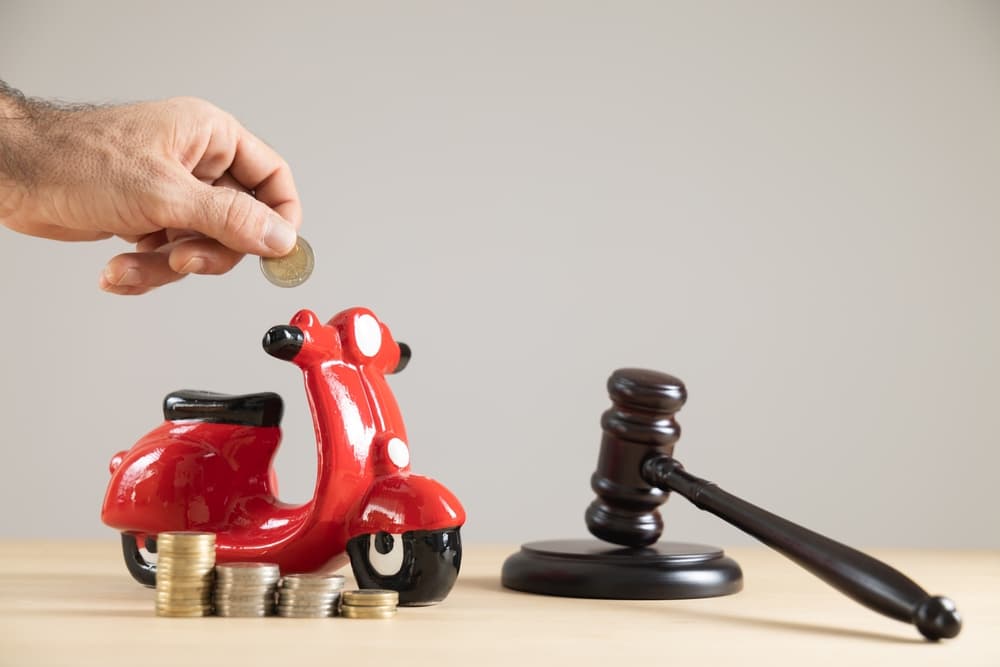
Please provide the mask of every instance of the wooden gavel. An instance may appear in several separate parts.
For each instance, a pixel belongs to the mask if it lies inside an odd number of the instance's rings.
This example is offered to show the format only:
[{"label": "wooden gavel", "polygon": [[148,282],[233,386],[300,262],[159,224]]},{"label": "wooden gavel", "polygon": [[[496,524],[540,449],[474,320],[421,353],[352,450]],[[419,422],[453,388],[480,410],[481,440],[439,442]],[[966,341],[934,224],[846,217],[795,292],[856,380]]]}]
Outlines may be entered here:
[{"label": "wooden gavel", "polygon": [[601,540],[629,547],[643,547],[657,542],[664,526],[658,510],[671,490],[770,546],[857,602],[892,618],[913,624],[929,640],[955,637],[961,631],[961,618],[952,600],[930,595],[905,575],[877,559],[789,521],[749,503],[690,473],[672,456],[680,430],[673,417],[686,401],[686,389],[680,380],[664,373],[637,369],[619,369],[609,377],[608,388],[613,406],[603,414],[601,422],[604,431],[597,469],[592,478],[592,487],[598,496],[585,513],[588,530]]}]

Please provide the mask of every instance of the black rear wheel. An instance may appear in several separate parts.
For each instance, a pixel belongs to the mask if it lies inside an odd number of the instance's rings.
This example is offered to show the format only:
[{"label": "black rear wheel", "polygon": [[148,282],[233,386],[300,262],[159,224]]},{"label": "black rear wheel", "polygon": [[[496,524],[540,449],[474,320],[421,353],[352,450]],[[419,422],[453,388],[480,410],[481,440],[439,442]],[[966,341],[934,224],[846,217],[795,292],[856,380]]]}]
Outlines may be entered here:
[{"label": "black rear wheel", "polygon": [[[151,588],[156,586],[156,567],[154,563],[147,562],[141,552],[136,535],[129,533],[122,533],[122,547],[125,563],[129,572],[138,583]],[[145,545],[149,551],[155,551],[155,540],[148,538]]]}]

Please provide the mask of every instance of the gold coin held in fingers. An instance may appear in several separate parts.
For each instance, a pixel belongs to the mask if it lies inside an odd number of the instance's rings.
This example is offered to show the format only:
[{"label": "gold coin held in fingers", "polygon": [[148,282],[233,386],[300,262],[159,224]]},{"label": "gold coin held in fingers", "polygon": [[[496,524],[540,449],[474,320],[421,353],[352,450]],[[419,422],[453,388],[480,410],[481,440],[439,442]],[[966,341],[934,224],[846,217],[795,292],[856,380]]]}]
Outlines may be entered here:
[{"label": "gold coin held in fingers", "polygon": [[280,287],[295,287],[306,281],[312,273],[314,266],[314,253],[309,243],[299,235],[295,246],[291,252],[283,257],[271,258],[262,257],[260,261],[261,270],[265,277],[273,284]]}]

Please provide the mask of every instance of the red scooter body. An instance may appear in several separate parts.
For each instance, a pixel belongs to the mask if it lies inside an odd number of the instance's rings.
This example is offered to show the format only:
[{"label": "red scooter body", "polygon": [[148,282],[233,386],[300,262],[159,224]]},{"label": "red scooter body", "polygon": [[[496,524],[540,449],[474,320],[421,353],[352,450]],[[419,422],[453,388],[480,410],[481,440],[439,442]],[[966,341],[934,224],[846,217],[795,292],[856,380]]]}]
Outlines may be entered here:
[{"label": "red scooter body", "polygon": [[405,425],[384,375],[403,369],[409,357],[409,348],[394,341],[389,330],[368,309],[352,307],[323,324],[310,310],[299,311],[286,326],[274,326],[263,338],[267,353],[297,364],[303,373],[316,433],[318,466],[315,496],[302,506],[280,502],[272,462],[280,440],[281,400],[276,394],[224,395],[191,391],[173,392],[164,402],[165,422],[111,460],[111,479],[102,509],[102,521],[122,532],[126,563],[135,578],[148,585],[155,583],[155,567],[145,561],[138,546],[155,547],[155,535],[167,531],[191,530],[216,532],[217,562],[249,561],[278,563],[283,574],[338,569],[349,559],[361,586],[399,590],[401,604],[429,604],[445,598],[458,574],[461,550],[459,530],[466,516],[457,498],[438,482],[411,473]]}]

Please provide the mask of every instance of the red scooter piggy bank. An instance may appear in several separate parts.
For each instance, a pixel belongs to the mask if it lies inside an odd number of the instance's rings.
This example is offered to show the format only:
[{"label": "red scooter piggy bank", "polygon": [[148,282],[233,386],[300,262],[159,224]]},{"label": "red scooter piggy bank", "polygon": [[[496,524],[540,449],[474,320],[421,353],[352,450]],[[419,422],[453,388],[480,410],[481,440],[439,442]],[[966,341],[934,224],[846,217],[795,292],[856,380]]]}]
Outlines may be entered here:
[{"label": "red scooter piggy bank", "polygon": [[103,504],[102,521],[121,532],[124,555],[129,572],[142,584],[155,586],[155,565],[144,557],[140,547],[155,553],[156,534],[166,531],[191,530],[216,532],[216,562],[253,561],[278,563],[283,574],[339,569],[349,559],[360,587],[397,589],[402,605],[426,605],[445,599],[458,574],[461,557],[460,528],[466,518],[463,508],[453,494],[435,480],[410,473],[410,455],[402,416],[384,375],[401,371],[411,354],[367,308],[353,308],[337,314],[324,325],[311,310],[299,311],[287,326],[273,326],[262,339],[266,353],[295,364],[302,370],[315,428],[318,456],[318,472],[313,500],[299,506],[282,503],[276,496],[276,476],[271,464],[281,437],[282,399],[274,392],[233,396],[201,391],[177,391],[166,396],[163,408],[165,422],[111,460],[111,481]]}]

